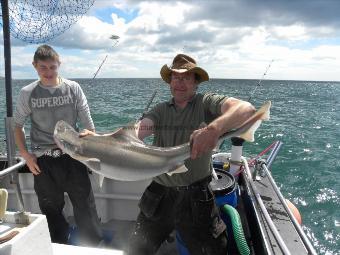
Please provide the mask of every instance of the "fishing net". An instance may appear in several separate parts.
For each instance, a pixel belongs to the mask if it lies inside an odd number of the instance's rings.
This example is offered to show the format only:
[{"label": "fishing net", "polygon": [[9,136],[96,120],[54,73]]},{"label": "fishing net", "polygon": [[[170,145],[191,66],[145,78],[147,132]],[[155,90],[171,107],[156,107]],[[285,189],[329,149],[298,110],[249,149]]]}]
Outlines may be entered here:
[{"label": "fishing net", "polygon": [[42,43],[48,41],[64,32],[82,16],[86,13],[93,4],[95,0],[10,0],[8,4],[9,6],[9,18],[11,35],[19,39],[29,43]]}]

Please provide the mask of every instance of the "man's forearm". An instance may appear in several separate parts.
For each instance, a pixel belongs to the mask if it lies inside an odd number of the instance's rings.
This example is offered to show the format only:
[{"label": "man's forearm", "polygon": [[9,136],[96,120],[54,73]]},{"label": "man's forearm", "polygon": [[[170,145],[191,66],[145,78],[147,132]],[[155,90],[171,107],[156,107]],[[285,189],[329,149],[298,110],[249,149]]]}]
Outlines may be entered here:
[{"label": "man's forearm", "polygon": [[207,128],[213,130],[218,133],[219,137],[228,131],[238,127],[242,124],[250,117],[254,114],[255,110],[255,108],[250,104],[246,102],[242,102],[242,103],[237,104],[230,107],[219,117],[210,123]]},{"label": "man's forearm", "polygon": [[141,140],[144,140],[144,138],[149,136],[153,134],[154,132],[154,124],[152,120],[147,118],[143,118],[142,120],[137,123],[135,129],[136,127],[136,133],[137,137]]},{"label": "man's forearm", "polygon": [[14,136],[15,134],[15,141],[21,156],[25,156],[28,152],[26,146],[25,134],[23,130],[23,128],[19,127],[15,127]]}]

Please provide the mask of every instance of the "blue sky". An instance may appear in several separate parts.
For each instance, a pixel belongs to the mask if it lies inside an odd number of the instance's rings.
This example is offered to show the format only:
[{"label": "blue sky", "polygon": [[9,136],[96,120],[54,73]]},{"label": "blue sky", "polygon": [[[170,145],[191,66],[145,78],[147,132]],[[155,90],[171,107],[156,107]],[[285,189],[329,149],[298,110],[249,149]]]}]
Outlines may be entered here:
[{"label": "blue sky", "polygon": [[138,15],[138,9],[136,9],[132,8],[128,10],[124,10],[114,7],[109,7],[111,6],[107,7],[95,9],[93,15],[104,22],[109,23],[113,22],[112,21],[112,16],[111,18],[112,13],[114,13],[119,17],[123,18],[125,21],[127,23],[131,21],[137,17]]},{"label": "blue sky", "polygon": [[[217,0],[155,1],[119,0],[113,1],[97,0],[82,17],[67,30],[47,43],[52,45],[60,53],[62,62],[61,75],[70,78],[91,78],[106,55],[107,59],[97,77],[107,78],[124,77],[159,77],[159,70],[163,64],[170,64],[175,54],[184,52],[196,58],[200,66],[204,67],[212,78],[238,78],[259,79],[270,62],[274,61],[266,77],[270,79],[309,80],[323,80],[340,81],[340,14],[340,1],[332,0],[299,0],[295,1],[279,0],[273,1]],[[33,54],[38,44],[30,44],[12,37],[12,50],[13,78],[35,78],[36,75],[31,65]],[[118,35],[121,39],[116,43],[108,38],[112,35]],[[0,76],[4,73],[3,58],[0,60]],[[1,35],[0,50],[4,49]]]}]

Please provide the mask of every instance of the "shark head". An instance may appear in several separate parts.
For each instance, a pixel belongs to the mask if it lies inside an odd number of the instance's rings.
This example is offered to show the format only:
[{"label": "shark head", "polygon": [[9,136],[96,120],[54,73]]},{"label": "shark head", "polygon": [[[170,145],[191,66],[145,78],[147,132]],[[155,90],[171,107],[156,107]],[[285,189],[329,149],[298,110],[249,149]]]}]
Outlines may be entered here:
[{"label": "shark head", "polygon": [[54,132],[54,139],[58,147],[68,154],[72,154],[81,152],[81,144],[79,138],[79,134],[75,131],[73,127],[66,122],[62,120],[61,120],[56,123],[56,124]]}]

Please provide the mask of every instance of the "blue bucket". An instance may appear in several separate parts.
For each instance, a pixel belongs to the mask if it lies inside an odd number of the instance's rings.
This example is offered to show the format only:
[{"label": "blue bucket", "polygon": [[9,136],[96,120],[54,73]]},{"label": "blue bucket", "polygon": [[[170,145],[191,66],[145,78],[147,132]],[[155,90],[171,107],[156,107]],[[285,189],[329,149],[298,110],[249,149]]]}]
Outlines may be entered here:
[{"label": "blue bucket", "polygon": [[[238,202],[237,192],[238,188],[233,175],[228,172],[223,170],[215,169],[216,173],[218,177],[218,180],[213,180],[210,184],[215,195],[216,203],[218,207],[222,207],[226,204],[236,207]],[[221,217],[227,227],[228,245],[230,247],[236,247],[236,245],[232,228],[231,218],[223,212],[221,212]]]},{"label": "blue bucket", "polygon": [[213,161],[213,166],[215,170],[220,169],[218,170],[223,170],[223,168],[225,164],[225,162],[221,161]]},{"label": "blue bucket", "polygon": [[216,175],[217,173],[218,178],[217,180],[213,179],[210,183],[210,185],[215,195],[215,197],[216,203],[218,207],[222,206],[226,204],[236,207],[237,205],[237,187],[234,176],[225,170],[215,169]]},{"label": "blue bucket", "polygon": [[[218,207],[220,207],[226,204],[236,207],[237,205],[237,186],[234,179],[233,175],[226,171],[220,169],[223,169],[223,162],[217,165],[216,166],[214,161],[214,168],[218,178],[217,180],[211,180],[210,184],[215,196],[215,202]],[[178,232],[176,232],[176,240],[177,248],[179,255],[190,255],[190,254]],[[228,237],[231,236],[229,232],[233,229],[230,224],[230,220],[228,219],[226,215],[222,214],[221,217],[227,226],[228,231]]]}]

